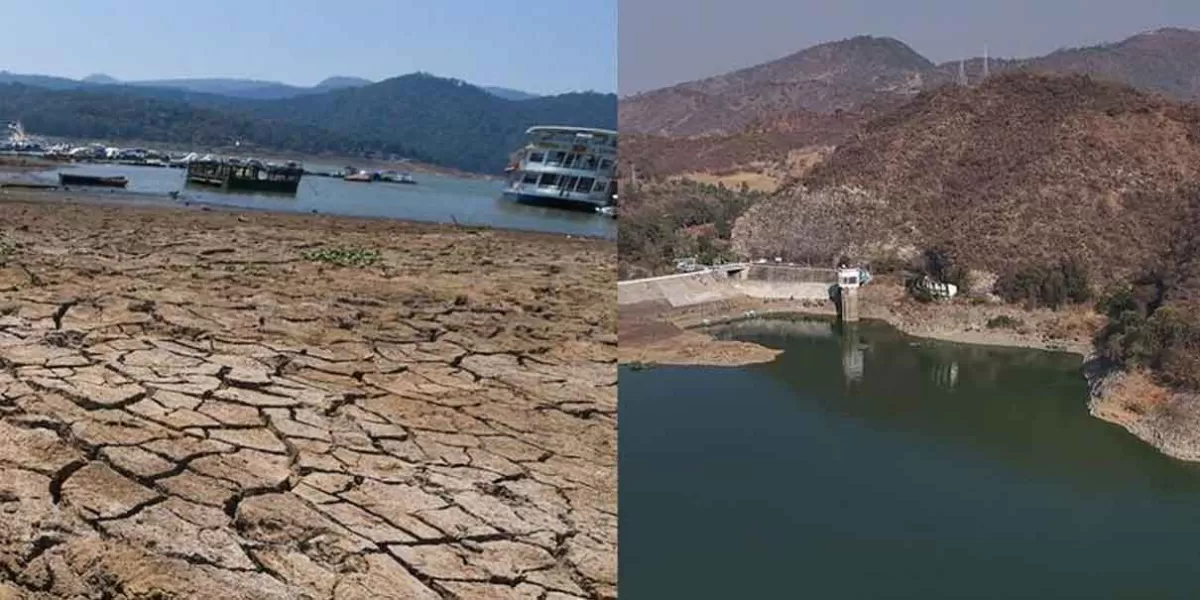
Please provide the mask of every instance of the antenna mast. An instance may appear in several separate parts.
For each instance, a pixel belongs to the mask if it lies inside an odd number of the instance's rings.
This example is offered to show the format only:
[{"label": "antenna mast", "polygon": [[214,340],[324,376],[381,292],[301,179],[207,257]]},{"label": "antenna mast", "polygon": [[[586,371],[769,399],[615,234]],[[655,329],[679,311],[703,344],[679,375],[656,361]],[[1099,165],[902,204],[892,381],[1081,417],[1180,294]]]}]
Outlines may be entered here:
[{"label": "antenna mast", "polygon": [[984,49],[983,66],[983,78],[986,79],[989,75],[989,66],[988,49],[986,44]]}]

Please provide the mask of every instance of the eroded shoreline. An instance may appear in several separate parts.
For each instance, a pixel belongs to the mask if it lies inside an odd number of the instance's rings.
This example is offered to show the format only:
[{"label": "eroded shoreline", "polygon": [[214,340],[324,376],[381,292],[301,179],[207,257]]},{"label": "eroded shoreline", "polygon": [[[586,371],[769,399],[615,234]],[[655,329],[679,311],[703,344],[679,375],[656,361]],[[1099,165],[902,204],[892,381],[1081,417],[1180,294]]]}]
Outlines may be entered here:
[{"label": "eroded shoreline", "polygon": [[[615,243],[550,234],[505,232],[403,222],[305,215],[12,200],[9,192],[0,215],[0,537],[0,597],[147,596],[254,598],[614,598],[617,594]],[[356,248],[378,256],[360,267],[341,266],[313,250]]]}]

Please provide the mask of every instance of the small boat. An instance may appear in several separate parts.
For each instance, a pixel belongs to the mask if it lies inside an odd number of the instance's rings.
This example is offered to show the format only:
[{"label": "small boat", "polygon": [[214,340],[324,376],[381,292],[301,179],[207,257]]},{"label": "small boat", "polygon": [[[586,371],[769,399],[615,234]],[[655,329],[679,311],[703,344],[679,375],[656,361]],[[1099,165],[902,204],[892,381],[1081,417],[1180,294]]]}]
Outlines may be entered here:
[{"label": "small boat", "polygon": [[616,206],[608,205],[609,206],[597,207],[596,212],[602,215],[607,216],[613,218],[617,218],[617,213]]},{"label": "small boat", "polygon": [[370,182],[374,180],[372,174],[371,174],[364,171],[352,174],[348,174],[343,177],[343,181],[358,182]]},{"label": "small boat", "polygon": [[65,186],[71,185],[124,188],[128,183],[128,179],[123,176],[102,176],[59,173],[59,184]]},{"label": "small boat", "polygon": [[409,173],[399,173],[392,171],[382,173],[382,180],[387,182],[405,184],[415,184],[417,183]]}]

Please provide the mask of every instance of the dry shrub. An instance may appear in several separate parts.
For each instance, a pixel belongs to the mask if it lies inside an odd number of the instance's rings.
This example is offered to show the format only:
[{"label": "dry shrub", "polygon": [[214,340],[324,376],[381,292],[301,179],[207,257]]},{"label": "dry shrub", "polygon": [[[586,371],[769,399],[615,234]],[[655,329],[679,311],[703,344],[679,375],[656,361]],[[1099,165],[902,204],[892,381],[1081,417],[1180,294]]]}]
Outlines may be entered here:
[{"label": "dry shrub", "polygon": [[834,266],[842,257],[856,262],[868,259],[869,255],[888,246],[879,239],[871,215],[887,212],[887,203],[875,195],[856,188],[840,187],[810,192],[802,189],[791,195],[781,195],[753,206],[735,222],[732,235],[734,251],[740,256],[748,258],[782,258],[788,261],[815,266]]}]

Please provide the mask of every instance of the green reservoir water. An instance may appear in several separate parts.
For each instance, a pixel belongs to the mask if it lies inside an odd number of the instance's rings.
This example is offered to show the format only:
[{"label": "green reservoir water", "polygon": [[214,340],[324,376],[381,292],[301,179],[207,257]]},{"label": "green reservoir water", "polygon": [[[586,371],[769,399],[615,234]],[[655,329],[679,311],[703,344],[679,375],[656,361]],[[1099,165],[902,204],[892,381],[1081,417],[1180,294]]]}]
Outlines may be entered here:
[{"label": "green reservoir water", "polygon": [[1164,457],[1120,428],[1090,417],[1086,409],[1087,392],[1077,355],[958,345],[912,339],[883,324],[860,324],[850,332],[818,320],[754,320],[714,330],[719,337],[752,341],[785,351],[775,362],[738,368],[668,367],[620,371],[620,575],[622,599],[825,599],[1200,598],[1200,468]]}]

